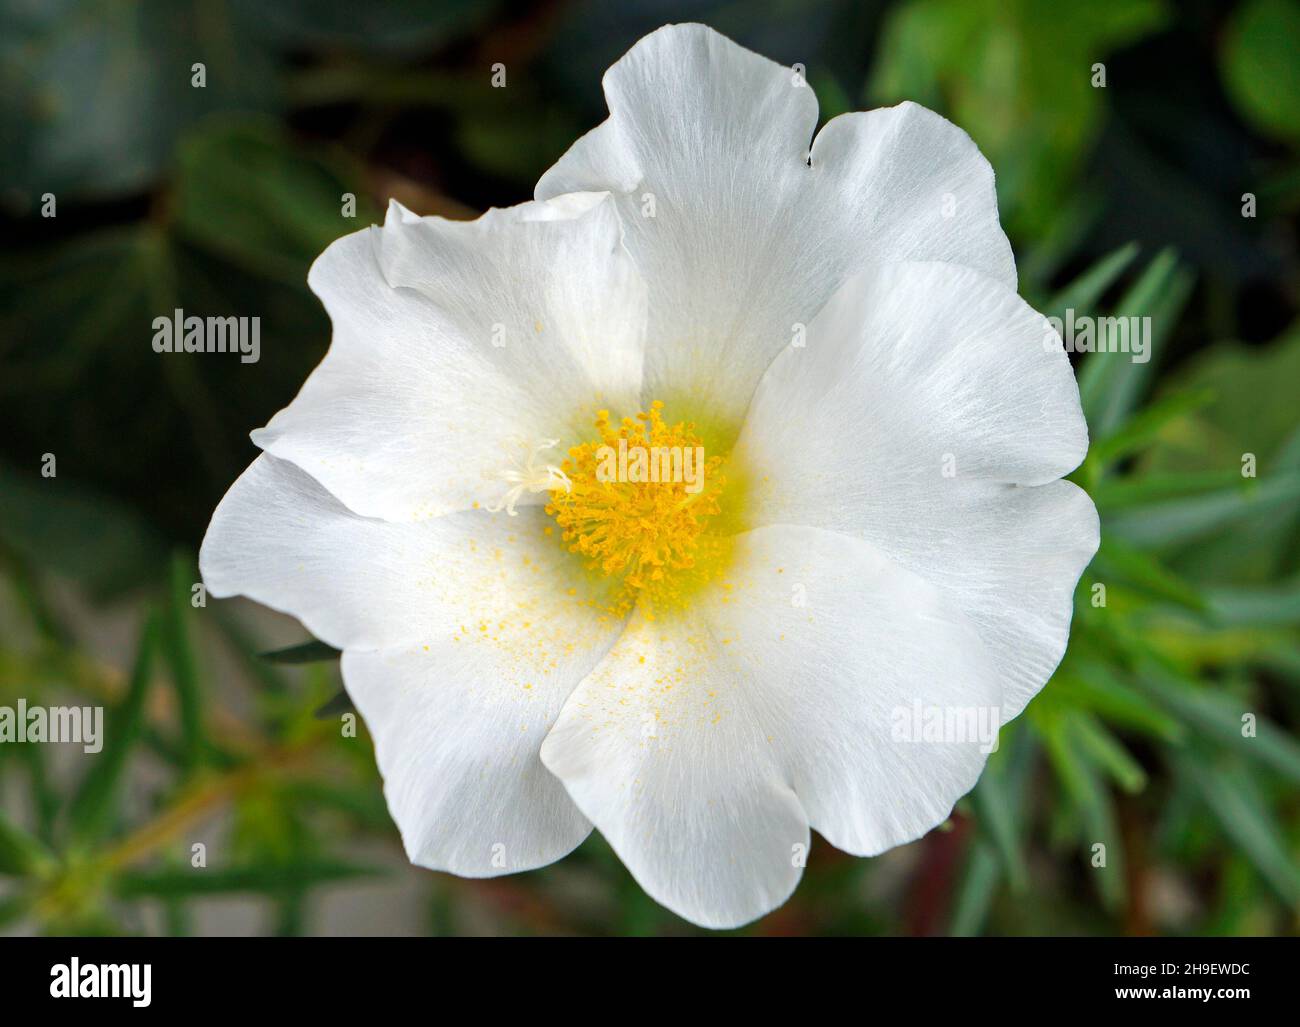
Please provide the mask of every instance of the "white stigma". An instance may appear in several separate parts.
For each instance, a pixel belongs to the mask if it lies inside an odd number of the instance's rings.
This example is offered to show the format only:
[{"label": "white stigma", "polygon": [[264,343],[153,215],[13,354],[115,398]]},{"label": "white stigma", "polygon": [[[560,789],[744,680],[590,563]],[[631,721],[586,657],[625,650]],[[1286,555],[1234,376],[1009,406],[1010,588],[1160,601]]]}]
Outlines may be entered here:
[{"label": "white stigma", "polygon": [[539,455],[545,450],[551,449],[558,444],[559,439],[540,439],[533,444],[521,439],[513,439],[505,446],[509,457],[509,463],[494,473],[487,475],[491,479],[505,482],[511,486],[499,501],[486,507],[489,512],[498,512],[504,508],[509,516],[516,516],[516,503],[524,492],[535,493],[547,492],[560,488],[570,492],[571,484],[567,476],[559,466],[553,463],[539,464]]}]

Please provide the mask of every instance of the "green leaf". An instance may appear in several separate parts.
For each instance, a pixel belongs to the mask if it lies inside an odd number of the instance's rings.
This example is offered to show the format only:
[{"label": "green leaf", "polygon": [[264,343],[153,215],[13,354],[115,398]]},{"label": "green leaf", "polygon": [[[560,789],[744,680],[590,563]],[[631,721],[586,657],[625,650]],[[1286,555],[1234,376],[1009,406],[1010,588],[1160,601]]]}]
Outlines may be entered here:
[{"label": "green leaf", "polygon": [[1275,817],[1267,808],[1250,776],[1239,766],[1223,763],[1210,767],[1205,754],[1189,754],[1177,756],[1175,764],[1179,773],[1193,783],[1229,837],[1246,855],[1258,871],[1291,907],[1300,911],[1300,870],[1290,854]]},{"label": "green leaf", "polygon": [[195,571],[192,562],[182,554],[174,554],[170,564],[168,602],[162,622],[163,649],[177,693],[181,732],[181,758],[187,771],[192,771],[202,760],[204,741],[201,690],[198,671],[188,631],[188,623],[192,615],[191,590],[195,580]]},{"label": "green leaf", "polygon": [[1251,483],[1242,477],[1237,469],[1163,474],[1148,473],[1103,479],[1092,486],[1091,493],[1105,521],[1110,514],[1175,499],[1181,500],[1209,494],[1251,487]]},{"label": "green leaf", "polygon": [[961,937],[970,937],[980,935],[1001,878],[1003,864],[993,846],[981,839],[976,838],[955,895],[950,935]]},{"label": "green leaf", "polygon": [[975,812],[982,827],[986,829],[1001,860],[1012,888],[1019,892],[1025,888],[1027,878],[1024,858],[1017,833],[1012,799],[1009,790],[1001,776],[987,768],[971,794]]},{"label": "green leaf", "polygon": [[297,887],[289,887],[280,892],[275,898],[275,935],[279,937],[298,937],[306,934],[306,897],[304,889]]},{"label": "green leaf", "polygon": [[140,636],[135,663],[125,697],[111,713],[102,750],[95,758],[70,808],[70,818],[74,835],[83,842],[92,841],[103,835],[112,823],[130,754],[141,735],[145,719],[146,700],[151,681],[152,666],[159,633],[158,616],[150,612]]},{"label": "green leaf", "polygon": [[1103,534],[1100,547],[1089,572],[1090,576],[1108,585],[1117,584],[1131,589],[1140,595],[1199,612],[1206,609],[1206,601],[1194,587],[1172,572],[1154,555],[1125,543],[1119,538],[1107,532]]},{"label": "green leaf", "polygon": [[[206,124],[202,131],[187,136],[179,146],[175,206],[176,232],[239,266],[296,286],[304,281],[309,265],[332,241],[374,221],[378,214],[367,206],[358,170],[346,164],[340,156],[296,148],[273,123],[245,120],[225,120]],[[344,193],[357,197],[355,218],[343,215]]]},{"label": "green leaf", "polygon": [[1206,592],[1206,600],[1210,616],[1217,623],[1224,626],[1257,626],[1300,625],[1300,581],[1293,581],[1274,586],[1210,588]]},{"label": "green leaf", "polygon": [[1275,474],[1264,480],[1238,478],[1238,484],[1197,495],[1141,506],[1103,517],[1103,531],[1135,545],[1166,548],[1214,534],[1254,515],[1289,505],[1300,496],[1300,470]]},{"label": "green leaf", "polygon": [[1183,431],[1168,433],[1167,444],[1151,454],[1145,466],[1160,472],[1208,470],[1231,467],[1239,469],[1244,452],[1257,455],[1260,475],[1300,464],[1283,462],[1284,452],[1296,433],[1295,384],[1300,377],[1300,326],[1293,326],[1264,347],[1234,341],[1220,342],[1198,353],[1174,371],[1168,387],[1176,392],[1209,391],[1214,400]]},{"label": "green leaf", "polygon": [[49,779],[45,762],[43,747],[38,745],[24,745],[19,748],[19,754],[27,769],[30,784],[31,802],[36,815],[38,837],[47,844],[51,842],[54,834],[54,826],[61,799]]},{"label": "green leaf", "polygon": [[21,919],[28,914],[31,903],[31,896],[27,893],[19,893],[0,898],[0,931]]},{"label": "green leaf", "polygon": [[1066,309],[1073,309],[1081,313],[1091,312],[1104,293],[1130,265],[1140,250],[1136,243],[1127,243],[1102,258],[1057,293],[1044,305],[1048,314],[1064,320]]},{"label": "green leaf", "polygon": [[[101,493],[68,480],[69,456],[59,453],[55,478],[42,478],[36,465],[24,474],[0,464],[0,537],[30,564],[63,574],[82,584],[95,600],[106,600],[147,582],[166,552],[156,532],[127,508]],[[94,524],[93,532],[85,527]]]},{"label": "green leaf", "polygon": [[1103,468],[1154,442],[1162,429],[1171,422],[1205,406],[1213,400],[1215,395],[1209,388],[1171,394],[1147,406],[1122,428],[1111,435],[1092,444],[1087,459]]},{"label": "green leaf", "polygon": [[1113,912],[1122,906],[1127,892],[1124,875],[1123,846],[1110,794],[1097,773],[1089,753],[1067,716],[1041,717],[1035,722],[1043,736],[1048,756],[1068,796],[1081,817],[1083,829],[1083,852],[1090,860],[1093,844],[1105,845],[1106,863],[1105,867],[1091,867],[1099,894],[1105,906]]},{"label": "green leaf", "polygon": [[1021,837],[1024,831],[1024,818],[1020,815],[1029,781],[1032,775],[1037,749],[1032,733],[1013,724],[1002,727],[999,750],[993,754],[973,797],[980,834],[973,842],[954,904],[951,933],[963,936],[978,934],[987,916],[995,893],[1005,874],[1010,877],[1013,890],[1021,891],[1026,884]]},{"label": "green leaf", "polygon": [[192,912],[182,899],[176,899],[164,900],[164,914],[166,929],[166,937],[185,937],[193,934],[193,921]]},{"label": "green leaf", "polygon": [[[1295,383],[1300,380],[1300,331],[1293,327],[1267,346],[1250,346],[1236,342],[1218,344],[1193,357],[1177,371],[1170,386],[1180,390],[1209,389],[1216,395],[1213,402],[1190,418],[1172,425],[1162,436],[1162,445],[1147,450],[1142,456],[1142,470],[1161,474],[1195,472],[1232,471],[1241,485],[1241,473],[1252,461],[1261,484],[1289,471],[1300,471],[1300,429],[1296,417]],[[1198,540],[1177,555],[1172,562],[1200,580],[1259,586],[1300,572],[1300,498],[1294,498],[1236,524],[1234,531]]]},{"label": "green leaf", "polygon": [[1262,132],[1293,141],[1300,140],[1300,64],[1295,56],[1300,52],[1300,7],[1291,0],[1251,0],[1237,8],[1223,37],[1221,68],[1225,85],[1240,111]]},{"label": "green leaf", "polygon": [[[1152,661],[1148,661],[1139,668],[1134,680],[1141,689],[1149,693],[1197,733],[1225,745],[1234,751],[1270,767],[1296,784],[1300,784],[1300,744],[1234,696],[1184,681]],[[1243,716],[1247,714],[1255,715],[1255,737],[1243,736]]]},{"label": "green leaf", "polygon": [[1071,719],[1071,728],[1084,751],[1126,792],[1133,794],[1141,791],[1146,786],[1147,774],[1118,739],[1112,734],[1094,717],[1077,712]]},{"label": "green leaf", "polygon": [[1177,719],[1120,679],[1108,665],[1091,661],[1071,664],[1071,672],[1058,674],[1052,684],[1059,698],[1067,704],[1090,710],[1120,726],[1154,736],[1168,742],[1180,742],[1186,735],[1186,729]]},{"label": "green leaf", "polygon": [[1295,685],[1300,687],[1300,652],[1293,646],[1282,646],[1259,654],[1256,658],[1257,665],[1271,671]]},{"label": "green leaf", "polygon": [[342,651],[317,640],[307,642],[286,648],[260,653],[261,658],[274,663],[299,664],[338,659]]},{"label": "green leaf", "polygon": [[284,794],[293,803],[330,810],[345,815],[351,820],[369,829],[387,833],[392,831],[392,820],[380,790],[368,785],[357,787],[341,787],[322,780],[306,780],[286,782],[282,787]]},{"label": "green leaf", "polygon": [[23,877],[34,875],[53,865],[54,857],[39,840],[0,814],[0,873]]},{"label": "green leaf", "polygon": [[1172,250],[1166,249],[1153,258],[1139,278],[1116,305],[1113,317],[1151,317],[1148,359],[1142,363],[1134,362],[1128,353],[1093,353],[1083,363],[1078,378],[1083,410],[1091,432],[1096,438],[1104,438],[1115,433],[1128,418],[1142,397],[1155,366],[1162,343],[1173,329],[1189,296],[1193,282],[1192,272],[1180,265]]}]

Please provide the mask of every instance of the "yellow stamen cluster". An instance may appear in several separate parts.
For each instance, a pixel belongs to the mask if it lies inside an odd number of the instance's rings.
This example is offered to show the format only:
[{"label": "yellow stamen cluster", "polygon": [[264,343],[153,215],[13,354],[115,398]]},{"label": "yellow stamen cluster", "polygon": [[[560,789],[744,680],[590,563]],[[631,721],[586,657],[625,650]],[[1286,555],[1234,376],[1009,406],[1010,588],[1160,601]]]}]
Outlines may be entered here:
[{"label": "yellow stamen cluster", "polygon": [[690,422],[667,423],[662,416],[663,402],[655,401],[648,410],[612,424],[608,410],[599,411],[594,422],[600,439],[571,448],[562,466],[569,487],[552,489],[547,509],[562,530],[562,541],[571,551],[585,557],[589,569],[621,581],[610,610],[619,615],[638,605],[652,618],[655,609],[673,605],[707,574],[706,563],[721,541],[707,537],[708,521],[720,512],[719,496],[726,482],[720,471],[724,458],[706,455],[693,483],[681,480],[609,480],[610,451],[629,451],[642,447],[649,452],[700,453],[701,440]]}]

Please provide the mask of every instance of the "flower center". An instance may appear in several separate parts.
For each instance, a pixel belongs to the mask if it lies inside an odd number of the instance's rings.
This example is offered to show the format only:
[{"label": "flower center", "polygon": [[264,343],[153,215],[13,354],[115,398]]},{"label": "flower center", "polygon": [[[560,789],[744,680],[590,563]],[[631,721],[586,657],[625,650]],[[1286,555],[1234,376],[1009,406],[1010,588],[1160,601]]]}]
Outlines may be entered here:
[{"label": "flower center", "polygon": [[657,611],[677,606],[719,570],[727,547],[725,537],[709,530],[720,509],[726,479],[722,473],[725,457],[707,454],[693,422],[668,423],[662,418],[663,403],[657,400],[647,410],[613,424],[608,411],[600,410],[594,419],[598,438],[570,449],[559,470],[566,481],[552,485],[546,512],[555,518],[565,547],[584,558],[587,567],[614,583],[610,612],[622,615],[638,605],[650,619]]}]

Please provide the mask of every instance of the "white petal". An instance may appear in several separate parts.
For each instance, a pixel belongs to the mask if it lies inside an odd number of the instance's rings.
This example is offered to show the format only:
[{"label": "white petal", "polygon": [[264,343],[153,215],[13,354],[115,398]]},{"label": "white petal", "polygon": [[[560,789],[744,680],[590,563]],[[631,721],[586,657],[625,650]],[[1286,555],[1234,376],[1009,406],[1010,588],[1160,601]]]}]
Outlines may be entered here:
[{"label": "white petal", "polygon": [[934,588],[887,560],[871,545],[815,529],[780,526],[740,534],[734,566],[680,620],[634,621],[613,649],[573,693],[541,750],[544,764],[563,779],[574,801],[603,833],[650,896],[704,927],[731,927],[762,915],[784,900],[796,884],[807,848],[807,822],[847,851],[868,855],[915,838],[945,819],[955,801],[976,782],[992,735],[906,739],[897,736],[899,718],[919,707],[980,717],[995,731],[999,696],[996,673],[976,632]]},{"label": "white petal", "polygon": [[422,522],[398,524],[356,516],[296,465],[263,454],[236,482],[215,513],[199,557],[203,578],[214,597],[243,594],[299,618],[316,636],[344,650],[344,682],[373,734],[389,803],[412,861],[474,877],[521,870],[551,862],[572,849],[586,835],[588,824],[537,758],[539,746],[569,692],[615,641],[621,626],[603,623],[587,605],[582,579],[571,575],[573,563],[544,532],[548,518],[536,507],[513,518],[473,511]]},{"label": "white petal", "polygon": [[539,749],[569,692],[592,657],[584,650],[581,660],[557,652],[557,666],[524,672],[495,649],[470,640],[464,645],[446,644],[376,652],[348,650],[341,657],[345,685],[373,737],[386,800],[412,863],[469,877],[487,877],[533,869],[561,859],[587,836],[591,826],[538,757]]},{"label": "white petal", "polygon": [[580,598],[564,596],[573,560],[542,534],[549,521],[539,507],[529,508],[516,517],[474,510],[419,523],[397,524],[356,515],[295,464],[263,454],[248,467],[217,506],[199,552],[199,567],[209,591],[218,598],[240,594],[298,618],[315,636],[341,649],[375,649],[455,634],[474,616],[493,625],[559,593],[566,601],[545,611],[552,618],[571,610],[576,622],[590,620]]},{"label": "white petal", "polygon": [[[473,223],[416,217],[393,203],[383,229],[372,228],[335,241],[313,265],[308,282],[323,302],[335,326],[331,349],[292,403],[252,436],[265,451],[300,465],[357,513],[400,521],[432,516],[496,502],[504,488],[489,475],[505,463],[506,443],[559,437],[563,445],[587,433],[596,408],[634,409],[640,394],[645,287],[620,244],[620,225],[606,197],[586,195],[489,212]],[[538,503],[544,497],[528,494],[520,503]]]},{"label": "white petal", "polygon": [[652,296],[646,351],[646,395],[671,399],[687,383],[722,419],[739,418],[765,366],[815,314],[847,275],[868,264],[902,260],[942,260],[962,263],[1015,286],[1014,258],[998,222],[992,170],[966,134],[942,118],[913,104],[835,118],[808,148],[818,114],[814,92],[795,73],[741,47],[702,25],[665,26],[638,42],[604,77],[610,118],[577,142],[540,181],[535,194],[543,199],[576,190],[612,190],[626,228],[625,241],[647,281]]},{"label": "white petal", "polygon": [[942,264],[903,264],[867,270],[847,284],[809,327],[805,347],[790,347],[775,360],[755,394],[737,450],[759,484],[751,495],[750,523],[805,523],[864,539],[945,592],[980,630],[1003,673],[1006,715],[1015,716],[1042,686],[1066,650],[1074,588],[1099,543],[1097,512],[1087,496],[1071,484],[1054,480],[1078,465],[1087,450],[1087,432],[1068,359],[1060,349],[1046,345],[1047,323],[1005,286],[968,269]]}]

